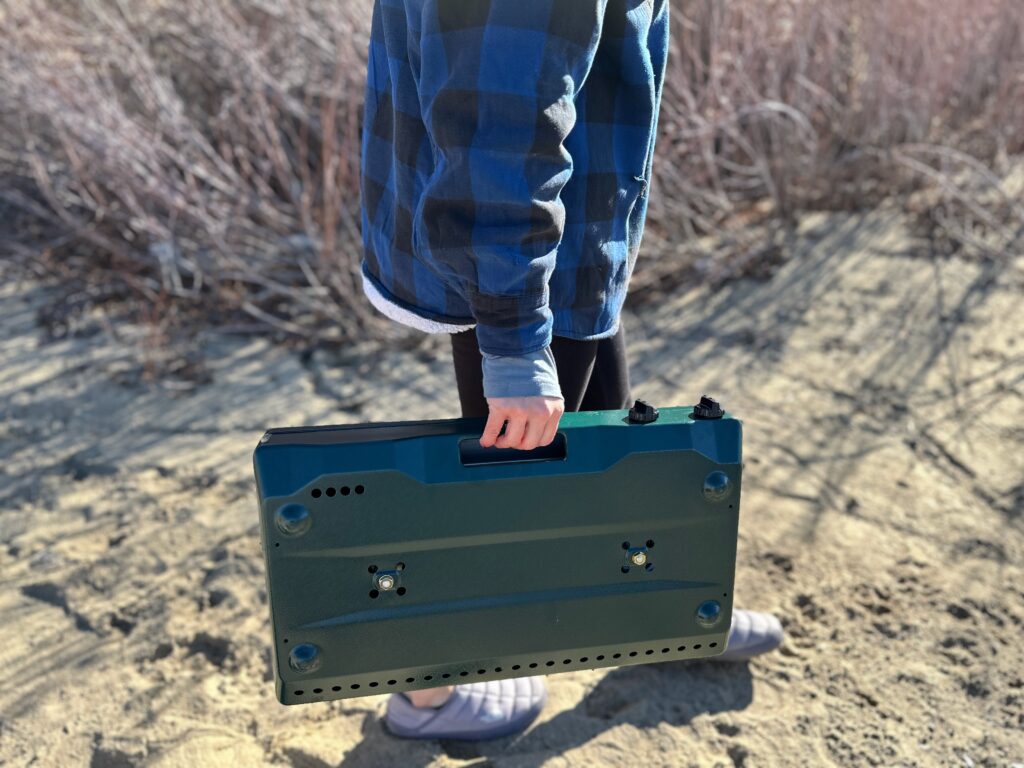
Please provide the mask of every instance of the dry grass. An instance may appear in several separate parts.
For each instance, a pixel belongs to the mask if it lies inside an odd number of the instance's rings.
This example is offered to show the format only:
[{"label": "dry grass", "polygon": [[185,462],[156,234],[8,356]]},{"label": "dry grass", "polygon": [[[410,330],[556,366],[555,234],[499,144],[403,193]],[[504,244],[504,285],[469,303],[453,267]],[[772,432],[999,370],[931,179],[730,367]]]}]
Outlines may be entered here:
[{"label": "dry grass", "polygon": [[773,0],[693,0],[674,9],[674,45],[667,75],[656,178],[645,248],[657,255],[633,284],[639,292],[686,277],[719,278],[768,269],[779,260],[786,227],[806,209],[864,209],[894,198],[920,220],[922,233],[945,252],[967,248],[984,258],[994,258],[1021,241],[1024,227],[1024,206],[1005,181],[1024,152],[1024,13],[1014,0],[965,1],[889,0],[885,2]]},{"label": "dry grass", "polygon": [[[358,295],[358,179],[359,135],[369,14],[366,3],[304,0],[9,0],[0,10],[0,211],[5,260],[67,286],[63,313],[115,298],[171,334],[213,323],[243,331],[271,329],[285,336],[341,341],[388,331]],[[1016,155],[1024,154],[1024,17],[1018,0],[878,0],[690,0],[673,8],[674,47],[668,70],[646,247],[636,285],[650,288],[691,266],[731,255],[744,272],[780,256],[753,239],[786,226],[805,209],[867,207],[894,196],[918,213],[939,245],[993,258],[1020,241],[1024,215],[1020,201],[1000,186]],[[706,253],[699,236],[717,232],[720,253]]]},{"label": "dry grass", "polygon": [[299,0],[275,3],[112,1],[65,3],[25,0],[9,12],[0,41],[0,64],[7,73],[0,88],[0,111],[8,123],[0,144],[0,198],[23,224],[6,243],[16,256],[70,285],[82,302],[90,296],[131,295],[159,322],[194,319],[233,323],[240,330],[273,328],[286,334],[341,340],[363,334],[377,322],[364,302],[357,300],[359,124],[367,37],[365,12],[353,4]]}]

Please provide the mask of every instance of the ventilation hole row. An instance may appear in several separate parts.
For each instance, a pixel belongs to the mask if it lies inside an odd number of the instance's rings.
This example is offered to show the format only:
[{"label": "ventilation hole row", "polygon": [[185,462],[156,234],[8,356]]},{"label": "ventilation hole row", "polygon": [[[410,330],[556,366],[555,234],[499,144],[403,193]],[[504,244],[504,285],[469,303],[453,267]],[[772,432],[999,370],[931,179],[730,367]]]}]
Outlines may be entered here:
[{"label": "ventilation hole row", "polygon": [[[349,685],[349,690],[358,690],[362,687],[360,683],[354,683]],[[454,673],[443,673],[437,677],[441,679],[450,679]],[[603,653],[594,657],[594,661],[604,661],[607,657]],[[435,676],[429,674],[422,677],[422,681],[427,682],[432,681]],[[616,652],[611,655],[610,659],[620,659],[624,653]],[[380,684],[376,681],[371,681],[366,686],[370,688],[377,688]],[[540,662],[530,662],[527,667],[534,669],[538,668]],[[467,677],[470,673],[464,670],[457,673],[457,677]],[[404,683],[409,684],[416,682],[416,677],[407,677]],[[553,667],[557,663],[553,660],[549,660],[543,663],[548,667]],[[342,686],[336,685],[331,687],[332,692],[338,692],[342,691]],[[519,664],[515,664],[511,666],[511,671],[518,671],[523,667]],[[584,656],[579,659],[577,663],[585,663],[589,662],[589,657]],[[627,654],[630,658],[639,656],[639,651],[632,651]],[[397,679],[387,680],[386,685],[392,686],[397,684]],[[504,669],[499,666],[493,669],[493,673],[500,674]],[[487,673],[487,669],[477,669],[477,675],[483,675]],[[679,645],[676,650],[680,652],[687,649],[687,645]],[[317,695],[323,692],[323,688],[315,688],[312,692]],[[652,649],[646,649],[643,654],[652,655],[656,652]],[[661,653],[666,654],[672,652],[669,647],[661,649]],[[293,695],[300,696],[304,695],[304,690],[296,690]],[[568,665],[572,663],[572,659],[563,659],[563,665]],[[692,650],[698,650],[702,648],[702,644],[695,644]],[[708,647],[713,648],[717,647],[717,642],[711,642]]]},{"label": "ventilation hole row", "polygon": [[328,487],[325,489],[316,488],[312,489],[311,494],[313,498],[319,498],[323,495],[330,497],[334,497],[337,493],[343,496],[347,496],[353,492],[360,495],[364,493],[365,489],[363,485],[359,484],[352,488],[348,486],[342,486],[336,490],[334,487]]}]

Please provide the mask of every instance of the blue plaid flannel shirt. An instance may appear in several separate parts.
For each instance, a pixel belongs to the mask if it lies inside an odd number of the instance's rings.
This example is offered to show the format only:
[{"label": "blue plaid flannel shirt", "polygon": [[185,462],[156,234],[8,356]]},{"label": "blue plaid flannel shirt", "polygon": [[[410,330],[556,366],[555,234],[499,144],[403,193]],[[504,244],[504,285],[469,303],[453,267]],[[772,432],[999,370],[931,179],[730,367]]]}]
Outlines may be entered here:
[{"label": "blue plaid flannel shirt", "polygon": [[486,361],[518,356],[538,361],[555,335],[582,340],[614,335],[642,234],[668,47],[668,0],[376,0],[373,10],[363,131],[361,176],[364,287],[376,305],[403,322],[428,330],[456,330],[473,326]]}]

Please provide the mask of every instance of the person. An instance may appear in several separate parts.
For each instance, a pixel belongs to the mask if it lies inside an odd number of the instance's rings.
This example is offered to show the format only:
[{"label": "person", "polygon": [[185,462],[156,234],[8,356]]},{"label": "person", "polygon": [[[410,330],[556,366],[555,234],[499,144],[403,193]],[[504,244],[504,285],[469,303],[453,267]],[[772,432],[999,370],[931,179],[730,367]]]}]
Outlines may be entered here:
[{"label": "person", "polygon": [[[374,0],[369,48],[361,159],[363,289],[370,302],[391,319],[425,332],[450,334],[462,416],[487,418],[481,445],[527,450],[552,442],[563,411],[627,408],[631,398],[621,311],[645,222],[657,126],[669,45],[668,0]],[[406,737],[483,739],[509,734],[528,726],[545,703],[542,678],[519,678],[392,695],[384,719],[391,733]],[[724,659],[744,659],[780,645],[783,630],[774,616],[736,610]]]}]

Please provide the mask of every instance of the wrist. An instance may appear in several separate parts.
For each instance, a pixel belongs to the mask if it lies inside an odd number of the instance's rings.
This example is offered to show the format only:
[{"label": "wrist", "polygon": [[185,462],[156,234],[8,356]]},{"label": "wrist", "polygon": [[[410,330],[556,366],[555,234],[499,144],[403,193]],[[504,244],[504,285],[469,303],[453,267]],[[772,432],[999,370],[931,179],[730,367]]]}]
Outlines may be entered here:
[{"label": "wrist", "polygon": [[481,353],[483,374],[484,394],[486,398],[535,397],[562,397],[554,358],[548,345],[541,350],[518,356],[503,356]]}]

